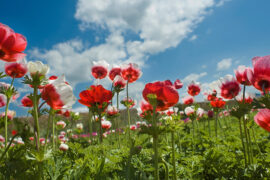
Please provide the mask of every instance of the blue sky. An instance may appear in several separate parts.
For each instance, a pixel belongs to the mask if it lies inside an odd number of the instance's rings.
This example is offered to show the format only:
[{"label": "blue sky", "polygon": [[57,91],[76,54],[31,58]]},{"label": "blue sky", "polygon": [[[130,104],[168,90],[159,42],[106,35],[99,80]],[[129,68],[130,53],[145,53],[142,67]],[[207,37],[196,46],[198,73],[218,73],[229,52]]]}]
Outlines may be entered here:
[{"label": "blue sky", "polygon": [[[206,88],[209,83],[227,74],[233,74],[233,70],[239,65],[251,66],[251,57],[269,55],[270,39],[270,23],[268,23],[270,1],[266,0],[255,1],[250,0],[171,0],[160,2],[156,0],[145,1],[141,0],[119,1],[115,0],[57,0],[37,1],[31,0],[25,1],[15,0],[13,1],[2,1],[1,6],[0,22],[9,26],[17,32],[22,34],[28,39],[27,54],[27,60],[41,60],[51,66],[51,74],[60,75],[64,73],[75,89],[74,93],[78,97],[79,92],[94,83],[90,73],[91,60],[105,59],[111,64],[117,64],[129,62],[136,62],[142,67],[143,75],[140,80],[131,86],[131,94],[138,102],[141,97],[141,92],[145,83],[157,80],[164,80],[169,79],[173,81],[177,78],[183,80],[186,85],[192,80],[199,81]],[[25,115],[25,109],[19,107],[19,100],[10,107],[18,111],[17,115]],[[16,86],[22,90],[21,97],[31,90],[21,86],[18,79]],[[73,109],[81,111],[85,110],[77,102]],[[181,98],[186,94],[185,87],[180,92]],[[103,84],[108,87],[110,82],[104,79]],[[201,100],[202,96],[196,99]]]}]

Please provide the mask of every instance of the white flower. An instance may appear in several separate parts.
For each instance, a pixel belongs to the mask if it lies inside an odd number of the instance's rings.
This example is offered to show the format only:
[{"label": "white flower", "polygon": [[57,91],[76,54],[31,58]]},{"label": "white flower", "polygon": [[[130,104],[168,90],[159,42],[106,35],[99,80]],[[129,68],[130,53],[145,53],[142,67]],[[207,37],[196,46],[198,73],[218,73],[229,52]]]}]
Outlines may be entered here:
[{"label": "white flower", "polygon": [[77,123],[79,124],[76,124],[77,129],[82,130],[83,128],[83,124],[81,123]]},{"label": "white flower", "polygon": [[187,116],[189,116],[193,114],[194,114],[195,111],[193,106],[189,106],[187,107],[186,107],[184,111]]},{"label": "white flower", "polygon": [[59,149],[63,151],[67,151],[69,148],[67,144],[62,143],[59,147]]},{"label": "white flower", "polygon": [[31,60],[29,63],[28,61],[27,67],[30,74],[32,76],[36,74],[39,74],[39,76],[45,76],[49,71],[49,67],[48,65],[44,65],[41,61],[32,62]]}]

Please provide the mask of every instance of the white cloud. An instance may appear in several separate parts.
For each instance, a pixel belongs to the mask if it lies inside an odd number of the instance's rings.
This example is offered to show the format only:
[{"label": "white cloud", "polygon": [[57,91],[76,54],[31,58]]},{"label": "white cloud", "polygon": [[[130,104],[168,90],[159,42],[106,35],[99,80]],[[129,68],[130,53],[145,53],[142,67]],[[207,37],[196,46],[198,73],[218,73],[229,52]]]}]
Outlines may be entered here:
[{"label": "white cloud", "polygon": [[221,0],[215,5],[218,7],[225,5],[223,4],[230,1],[232,0]]},{"label": "white cloud", "polygon": [[194,35],[190,37],[189,41],[195,41],[197,39],[197,35]]},{"label": "white cloud", "polygon": [[227,59],[222,59],[221,61],[217,63],[217,70],[220,71],[226,70],[230,68],[232,64],[232,59],[230,58],[225,58]]},{"label": "white cloud", "polygon": [[183,79],[183,83],[187,84],[191,82],[192,81],[197,81],[201,78],[207,75],[207,72],[203,72],[199,74],[191,73],[193,74],[190,74]]}]

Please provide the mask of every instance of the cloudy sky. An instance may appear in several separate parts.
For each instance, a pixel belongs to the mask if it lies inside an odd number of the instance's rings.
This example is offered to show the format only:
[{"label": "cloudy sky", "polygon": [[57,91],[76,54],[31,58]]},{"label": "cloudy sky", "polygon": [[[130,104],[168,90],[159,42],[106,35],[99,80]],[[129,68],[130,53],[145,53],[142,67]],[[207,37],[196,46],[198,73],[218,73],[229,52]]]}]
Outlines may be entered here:
[{"label": "cloudy sky", "polygon": [[[14,0],[1,2],[0,22],[9,26],[17,32],[22,34],[29,40],[26,52],[28,61],[41,60],[51,66],[50,75],[57,75],[65,74],[67,79],[74,88],[74,93],[78,97],[79,92],[94,83],[90,71],[91,61],[95,60],[104,59],[111,65],[132,62],[138,63],[143,71],[143,75],[139,81],[131,85],[131,96],[139,101],[144,84],[152,81],[169,79],[173,81],[179,77],[186,85],[192,80],[198,81],[206,88],[213,81],[227,74],[233,74],[233,70],[239,65],[251,66],[251,57],[269,55],[270,39],[270,25],[268,21],[270,14],[269,8],[270,0],[165,0],[62,0],[29,0],[25,1]],[[17,109],[19,115],[25,115],[25,109],[19,106],[19,101],[12,104],[11,109]],[[17,80],[16,85],[21,92],[21,97],[31,90],[24,86],[19,85],[21,80]],[[76,102],[74,109],[83,111],[83,107]],[[101,82],[108,88],[110,83],[107,79]],[[180,92],[181,97],[185,96],[186,86]],[[198,102],[203,97],[197,97]]]}]

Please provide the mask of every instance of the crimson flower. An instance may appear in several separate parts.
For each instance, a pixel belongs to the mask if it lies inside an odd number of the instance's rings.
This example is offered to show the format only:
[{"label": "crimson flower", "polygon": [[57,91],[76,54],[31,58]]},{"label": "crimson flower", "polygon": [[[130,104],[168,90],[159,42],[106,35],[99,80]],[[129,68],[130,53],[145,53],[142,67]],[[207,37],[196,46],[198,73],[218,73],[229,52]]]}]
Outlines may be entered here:
[{"label": "crimson flower", "polygon": [[5,73],[9,76],[13,78],[20,78],[24,76],[27,72],[27,63],[26,65],[25,61],[17,61],[19,62],[6,63],[5,66]]},{"label": "crimson flower", "polygon": [[211,106],[214,108],[223,108],[225,105],[227,103],[220,98],[216,98],[216,99],[210,102]]},{"label": "crimson flower", "polygon": [[122,72],[121,73],[122,77],[126,80],[128,80],[129,83],[135,82],[137,80],[141,77],[142,73],[139,68],[137,64],[133,63],[129,63],[128,65],[124,65],[122,68]]},{"label": "crimson flower", "polygon": [[249,79],[252,83],[255,88],[261,91],[266,90],[264,91],[269,92],[270,90],[270,55],[262,57],[255,57],[252,59],[253,67],[253,74],[251,73],[247,74]]},{"label": "crimson flower", "polygon": [[252,74],[253,72],[251,68],[243,66],[238,66],[237,70],[234,71],[235,73],[236,78],[239,83],[244,85],[249,86],[251,85],[251,83],[248,78],[248,74],[250,73]]},{"label": "crimson flower", "polygon": [[0,108],[5,106],[7,101],[7,97],[3,94],[0,93]]},{"label": "crimson flower", "polygon": [[179,97],[179,95],[177,91],[169,79],[165,81],[159,81],[152,83],[150,83],[146,84],[144,89],[142,93],[145,100],[149,103],[150,103],[149,98],[148,100],[148,95],[153,94],[156,96],[157,103],[156,110],[159,111],[163,111],[168,109],[168,108],[173,106],[178,103]]},{"label": "crimson flower", "polygon": [[109,74],[109,78],[113,81],[117,75],[121,75],[121,70],[122,72],[121,67],[117,66],[115,66],[110,70]]},{"label": "crimson flower", "polygon": [[25,49],[27,45],[27,42],[24,36],[18,33],[15,33],[12,29],[5,25],[0,23],[0,60],[2,60],[8,62],[14,62],[23,58],[25,55],[26,54],[22,53]]},{"label": "crimson flower", "polygon": [[18,132],[16,130],[12,130],[12,132],[11,132],[14,137]]},{"label": "crimson flower", "polygon": [[95,79],[102,79],[106,77],[108,72],[108,68],[109,64],[106,61],[102,60],[103,61],[97,61],[99,62],[93,61],[93,65],[91,69],[92,74]]},{"label": "crimson flower", "polygon": [[270,132],[270,109],[260,109],[256,115],[255,114],[254,120],[258,125],[267,131]]},{"label": "crimson flower", "polygon": [[183,83],[178,79],[174,82],[174,87],[177,89],[181,89],[183,87]]},{"label": "crimson flower", "polygon": [[125,88],[126,84],[126,81],[119,75],[118,75],[114,78],[113,85],[113,86],[119,89],[121,89]]},{"label": "crimson flower", "polygon": [[118,114],[119,112],[119,111],[116,107],[112,106],[108,106],[107,110],[106,111],[108,116],[114,116]]},{"label": "crimson flower", "polygon": [[112,92],[108,90],[105,89],[102,85],[98,85],[96,86],[92,85],[91,87],[90,85],[90,89],[82,91],[79,95],[80,99],[77,101],[82,104],[89,107],[93,107],[97,105],[99,107],[97,108],[102,108],[105,104],[105,107],[107,107],[112,98]]},{"label": "crimson flower", "polygon": [[228,76],[225,76],[225,78],[221,79],[221,83],[220,88],[221,92],[221,96],[226,99],[231,99],[238,95],[241,89],[240,85],[234,77],[230,75],[226,75]]},{"label": "crimson flower", "polygon": [[22,106],[27,107],[33,107],[33,103],[31,99],[28,97],[30,95],[27,95],[23,97],[21,101],[22,105]]},{"label": "crimson flower", "polygon": [[193,96],[187,95],[189,96],[185,96],[182,100],[185,105],[189,105],[193,104],[194,100]]},{"label": "crimson flower", "polygon": [[188,89],[188,94],[192,95],[190,96],[195,96],[199,94],[201,89],[200,90],[200,86],[199,83],[197,83],[193,81],[189,84]]}]

